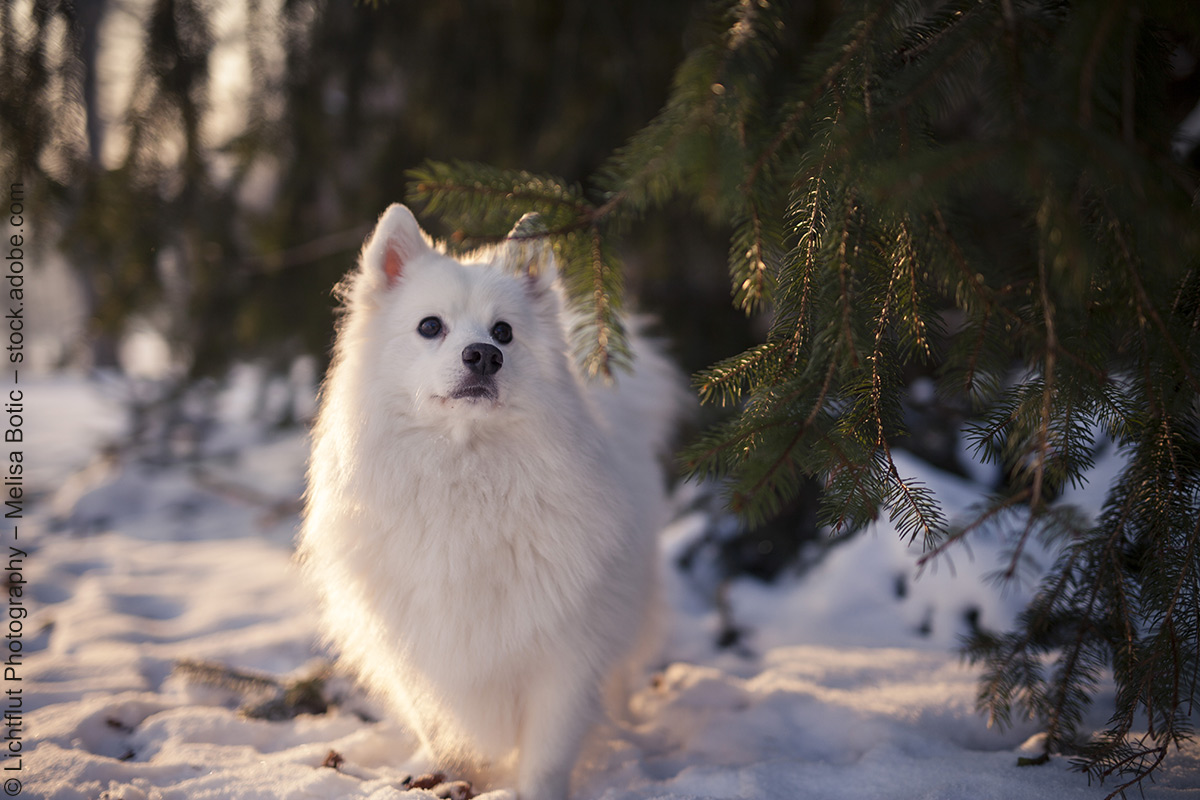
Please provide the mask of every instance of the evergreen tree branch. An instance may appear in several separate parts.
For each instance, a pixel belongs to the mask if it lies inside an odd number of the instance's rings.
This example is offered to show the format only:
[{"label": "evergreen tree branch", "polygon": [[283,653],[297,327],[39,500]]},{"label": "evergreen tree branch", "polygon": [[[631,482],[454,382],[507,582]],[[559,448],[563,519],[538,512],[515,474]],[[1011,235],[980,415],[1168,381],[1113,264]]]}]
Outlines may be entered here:
[{"label": "evergreen tree branch", "polygon": [[852,196],[847,202],[846,210],[848,215],[843,225],[837,249],[836,258],[837,274],[839,285],[838,301],[840,313],[840,337],[846,354],[853,368],[858,368],[859,364],[851,321],[854,295],[851,285],[852,268],[848,260],[850,243],[850,227],[854,214],[854,204]]},{"label": "evergreen tree branch", "polygon": [[615,312],[611,302],[613,273],[603,252],[602,238],[599,230],[594,224],[589,231],[592,278],[592,320],[594,344],[584,360],[585,368],[589,374],[611,379],[614,365],[614,347],[620,336],[615,327]]},{"label": "evergreen tree branch", "polygon": [[894,0],[888,0],[876,4],[872,14],[854,26],[850,40],[840,47],[840,55],[811,86],[806,99],[797,103],[778,126],[778,132],[763,149],[749,170],[743,185],[743,191],[748,191],[758,180],[768,163],[775,157],[786,142],[796,134],[803,119],[808,115],[818,99],[828,92],[857,55],[866,47],[875,28],[891,9]]},{"label": "evergreen tree branch", "polygon": [[743,225],[743,233],[732,238],[730,259],[734,282],[734,303],[749,315],[769,302],[771,292],[771,276],[778,261],[775,243],[783,240],[779,233],[768,235],[765,230],[767,224],[762,211],[755,199],[750,199],[746,209],[748,218]]},{"label": "evergreen tree branch", "polygon": [[1191,364],[1178,345],[1147,293],[1132,255],[1129,244],[1123,232],[1122,228],[1105,199],[1105,206],[1110,216],[1112,231],[1119,248],[1129,278],[1134,287],[1140,312],[1149,317],[1161,334],[1193,392],[1200,394],[1200,382],[1192,370]]},{"label": "evergreen tree branch", "polygon": [[501,170],[485,165],[458,161],[452,163],[428,161],[420,167],[409,171],[410,184],[409,197],[411,201],[423,205],[427,212],[439,215],[458,227],[472,230],[466,238],[477,243],[502,241],[514,219],[526,213],[539,213],[548,234],[565,235],[585,228],[595,222],[596,209],[581,197],[579,189],[552,177],[535,175],[529,172]]},{"label": "evergreen tree branch", "polygon": [[[1167,754],[1166,745],[1149,750],[1155,757],[1149,764],[1144,763],[1145,752],[1134,753],[1101,773],[1100,778],[1131,772],[1135,775],[1127,781],[1115,787],[1113,791],[1106,795],[1104,800],[1114,800],[1119,797],[1124,798],[1128,790],[1136,786],[1140,786],[1145,777],[1151,774],[1161,766]],[[1135,769],[1130,769],[1130,765],[1134,765]]]},{"label": "evergreen tree branch", "polygon": [[1015,493],[990,504],[986,511],[978,514],[972,514],[972,521],[942,538],[938,545],[928,550],[916,560],[919,575],[924,568],[977,530],[984,528],[1004,513],[1027,503],[1033,493],[1028,486]]},{"label": "evergreen tree branch", "polygon": [[694,383],[702,403],[716,402],[723,406],[733,405],[740,399],[748,385],[772,383],[782,366],[779,362],[781,352],[788,344],[778,339],[772,339],[741,354],[718,363],[698,373]]},{"label": "evergreen tree branch", "polygon": [[781,473],[794,468],[793,454],[807,432],[805,427],[799,425],[787,440],[782,452],[769,463],[760,478],[745,492],[735,492],[731,500],[731,508],[736,512],[754,515],[753,508],[763,508],[763,503],[759,500],[765,495],[770,496],[768,490],[777,486]]},{"label": "evergreen tree branch", "polygon": [[1095,676],[1083,674],[1082,660],[1093,631],[1091,625],[1102,583],[1098,574],[1092,581],[1086,603],[1077,617],[1075,638],[1059,657],[1062,666],[1057,670],[1052,690],[1052,698],[1046,714],[1046,738],[1045,751],[1048,755],[1053,747],[1060,749],[1071,744],[1075,736],[1082,717],[1080,705],[1089,699],[1085,689],[1081,691],[1080,683],[1088,689],[1094,689]]},{"label": "evergreen tree branch", "polygon": [[1032,508],[1036,511],[1041,509],[1046,463],[1049,457],[1051,419],[1053,407],[1057,338],[1054,319],[1054,307],[1049,295],[1044,254],[1038,254],[1038,280],[1046,342],[1042,376],[1042,391],[1041,420],[1037,432],[1037,444],[1034,456],[1035,462],[1031,501]]},{"label": "evergreen tree branch", "polygon": [[[806,475],[822,479],[821,521],[839,530],[864,526],[886,509],[901,536],[923,539],[922,569],[985,526],[1007,537],[997,579],[1016,580],[1035,538],[1059,553],[1012,633],[977,633],[968,652],[984,666],[978,705],[1002,726],[1019,707],[1046,726],[1048,751],[1076,751],[1098,778],[1130,771],[1140,780],[1163,761],[1163,744],[1191,734],[1180,707],[1195,700],[1200,581],[1197,576],[1198,364],[1193,352],[1200,326],[1200,281],[1182,269],[1195,244],[1195,177],[1165,160],[1160,43],[1152,31],[1156,6],[1137,0],[1096,8],[1042,1],[847,4],[806,53],[786,53],[788,9],[749,1],[728,4],[728,25],[684,60],[663,110],[608,162],[598,177],[603,204],[591,204],[580,189],[500,174],[477,206],[467,185],[437,187],[444,204],[486,216],[498,203],[543,207],[600,346],[587,356],[601,373],[619,330],[603,295],[619,285],[603,238],[618,224],[678,196],[731,228],[728,264],[734,303],[772,316],[767,340],[696,375],[701,400],[736,407],[736,414],[688,450],[693,474],[728,478],[730,504],[754,523],[775,512]],[[936,497],[900,473],[891,447],[905,421],[904,376],[933,365],[941,391],[972,401],[967,425],[975,453],[1005,467],[1006,488],[948,533]],[[1096,522],[1084,524],[1058,492],[1088,480],[1101,429],[1129,454]],[[1119,687],[1110,727],[1088,745],[1075,742],[1084,711],[1106,667]],[[1151,722],[1149,735],[1135,742],[1131,730],[1144,712]]]},{"label": "evergreen tree branch", "polygon": [[822,445],[834,455],[835,461],[826,475],[825,492],[822,509],[823,523],[837,533],[852,532],[857,530],[867,522],[875,520],[882,499],[870,491],[871,463],[864,464],[860,459],[849,456],[832,437],[823,440]]}]

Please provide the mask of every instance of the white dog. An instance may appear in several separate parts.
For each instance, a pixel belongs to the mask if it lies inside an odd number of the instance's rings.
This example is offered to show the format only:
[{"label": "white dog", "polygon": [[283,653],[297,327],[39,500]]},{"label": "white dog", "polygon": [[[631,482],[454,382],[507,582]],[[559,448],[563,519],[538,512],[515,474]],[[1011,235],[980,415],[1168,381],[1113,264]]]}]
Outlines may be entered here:
[{"label": "white dog", "polygon": [[659,461],[684,390],[678,373],[661,354],[634,336],[635,373],[618,375],[615,386],[581,379],[569,351],[569,326],[549,249],[511,237],[502,245],[456,261],[428,241],[408,208],[394,204],[383,214],[354,271],[341,286],[345,309],[315,431],[300,555],[323,600],[325,630],[345,661],[407,721],[420,740],[423,766],[472,770],[487,781],[514,780],[521,800],[563,800],[585,734],[597,717],[605,688],[644,642],[654,589],[656,535],[667,513]]}]

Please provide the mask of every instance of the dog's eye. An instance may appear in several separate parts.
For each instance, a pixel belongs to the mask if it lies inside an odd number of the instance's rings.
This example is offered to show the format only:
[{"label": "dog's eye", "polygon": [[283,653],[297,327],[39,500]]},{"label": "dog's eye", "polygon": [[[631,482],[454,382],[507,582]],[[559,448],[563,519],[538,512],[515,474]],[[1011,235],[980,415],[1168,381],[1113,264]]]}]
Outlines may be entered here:
[{"label": "dog's eye", "polygon": [[507,322],[500,321],[495,324],[492,330],[491,334],[494,340],[501,344],[506,344],[512,342],[513,334],[511,326]]},{"label": "dog's eye", "polygon": [[443,326],[442,321],[437,317],[427,317],[420,321],[417,331],[423,338],[431,339],[437,336],[442,332]]}]

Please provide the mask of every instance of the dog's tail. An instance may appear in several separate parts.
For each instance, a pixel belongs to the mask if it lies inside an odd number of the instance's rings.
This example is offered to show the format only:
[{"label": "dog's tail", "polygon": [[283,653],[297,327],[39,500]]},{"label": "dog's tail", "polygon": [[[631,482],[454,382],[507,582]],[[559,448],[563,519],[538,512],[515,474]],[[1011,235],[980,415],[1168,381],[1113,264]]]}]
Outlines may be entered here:
[{"label": "dog's tail", "polygon": [[670,457],[676,445],[681,425],[695,415],[697,402],[688,385],[687,377],[668,354],[664,342],[645,333],[648,321],[636,317],[629,320],[629,345],[631,356],[631,370],[617,369],[609,383],[597,389],[595,399],[611,433],[629,441],[627,452],[647,449],[653,458],[662,459]]}]

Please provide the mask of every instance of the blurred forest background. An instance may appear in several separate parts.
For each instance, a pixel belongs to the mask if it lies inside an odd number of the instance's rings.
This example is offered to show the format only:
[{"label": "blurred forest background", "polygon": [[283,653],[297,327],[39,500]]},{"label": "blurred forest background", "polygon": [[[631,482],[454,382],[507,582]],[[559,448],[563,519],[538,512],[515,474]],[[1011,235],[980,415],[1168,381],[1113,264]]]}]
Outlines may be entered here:
[{"label": "blurred forest background", "polygon": [[[2,5],[3,61],[0,70],[1,163],[6,180],[24,180],[40,247],[59,249],[81,285],[87,330],[61,358],[95,367],[118,367],[119,342],[133,321],[161,332],[171,347],[171,373],[188,379],[221,375],[234,360],[261,359],[282,368],[300,353],[325,354],[332,326],[330,288],[351,264],[367,230],[385,206],[406,196],[406,172],[428,159],[461,159],[584,179],[660,109],[688,44],[710,33],[709,4],[686,0],[636,2],[361,2],[154,0],[39,2]],[[644,226],[629,241],[632,288],[677,327],[685,361],[694,369],[744,344],[746,322],[729,304],[722,233],[682,208]],[[454,234],[425,220],[436,235]]]}]

